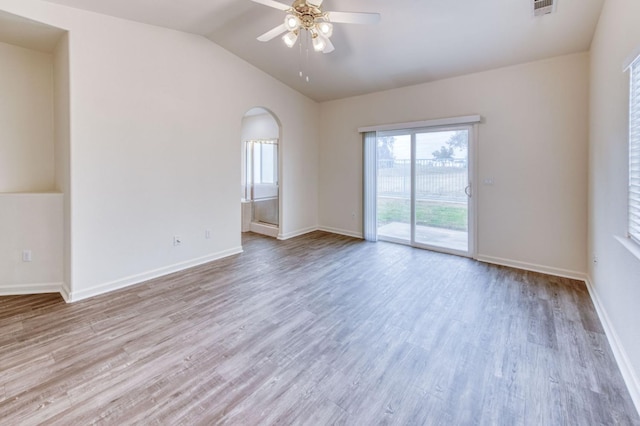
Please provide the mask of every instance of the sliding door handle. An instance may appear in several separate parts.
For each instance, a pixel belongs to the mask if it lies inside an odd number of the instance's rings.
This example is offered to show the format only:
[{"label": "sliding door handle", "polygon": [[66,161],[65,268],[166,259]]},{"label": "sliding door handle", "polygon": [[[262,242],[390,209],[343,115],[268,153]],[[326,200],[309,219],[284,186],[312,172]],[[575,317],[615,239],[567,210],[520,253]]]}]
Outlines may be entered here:
[{"label": "sliding door handle", "polygon": [[471,184],[470,184],[466,186],[464,191],[466,195],[467,195],[470,199],[472,195],[471,194]]}]

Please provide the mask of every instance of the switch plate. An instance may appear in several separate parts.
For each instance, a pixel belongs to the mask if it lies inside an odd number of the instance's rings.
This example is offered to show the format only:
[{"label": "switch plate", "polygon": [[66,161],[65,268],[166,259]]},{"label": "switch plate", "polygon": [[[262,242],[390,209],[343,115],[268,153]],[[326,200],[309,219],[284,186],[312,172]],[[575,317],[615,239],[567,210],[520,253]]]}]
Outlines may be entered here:
[{"label": "switch plate", "polygon": [[24,249],[22,253],[22,261],[25,262],[31,262],[32,260],[32,251],[27,249]]},{"label": "switch plate", "polygon": [[211,231],[210,229],[206,229],[205,232],[205,239],[210,239],[211,237]]},{"label": "switch plate", "polygon": [[180,246],[182,244],[182,240],[180,236],[174,236],[173,239],[173,245],[176,246]]}]

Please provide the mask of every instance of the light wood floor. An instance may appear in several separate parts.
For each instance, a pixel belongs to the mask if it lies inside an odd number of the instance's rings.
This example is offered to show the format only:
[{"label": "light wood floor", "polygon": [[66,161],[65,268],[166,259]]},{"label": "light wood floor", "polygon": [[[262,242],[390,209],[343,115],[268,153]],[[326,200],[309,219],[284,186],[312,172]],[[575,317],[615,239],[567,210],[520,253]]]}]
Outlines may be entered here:
[{"label": "light wood floor", "polygon": [[561,425],[640,425],[639,420],[583,283],[479,263],[471,260],[385,243],[369,243],[346,237],[317,232],[284,242],[249,234],[244,239],[245,253],[110,294],[68,305],[57,295],[0,297],[0,424],[167,424],[324,424]]}]

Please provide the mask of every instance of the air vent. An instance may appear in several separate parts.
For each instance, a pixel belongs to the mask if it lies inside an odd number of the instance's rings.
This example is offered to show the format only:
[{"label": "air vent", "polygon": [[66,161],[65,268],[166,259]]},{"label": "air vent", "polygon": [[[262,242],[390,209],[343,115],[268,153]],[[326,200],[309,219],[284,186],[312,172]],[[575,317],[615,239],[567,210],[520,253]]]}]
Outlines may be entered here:
[{"label": "air vent", "polygon": [[540,16],[555,12],[557,0],[533,0],[533,8],[534,16]]}]

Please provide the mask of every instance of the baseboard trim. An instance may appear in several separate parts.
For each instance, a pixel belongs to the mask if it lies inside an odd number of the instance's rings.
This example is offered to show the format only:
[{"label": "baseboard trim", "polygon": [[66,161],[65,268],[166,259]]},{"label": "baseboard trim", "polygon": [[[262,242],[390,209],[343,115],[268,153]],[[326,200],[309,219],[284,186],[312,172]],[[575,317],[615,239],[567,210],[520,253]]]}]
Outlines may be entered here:
[{"label": "baseboard trim", "polygon": [[64,285],[62,282],[55,282],[51,283],[38,283],[20,284],[0,285],[0,296],[21,295],[55,293],[60,293]]},{"label": "baseboard trim", "polygon": [[355,232],[343,229],[337,228],[320,226],[318,229],[319,230],[335,234],[347,236],[356,238],[363,239],[363,234],[360,232]]},{"label": "baseboard trim", "polygon": [[260,223],[251,222],[249,231],[256,233],[276,238],[279,234],[279,228],[275,226],[262,224]]},{"label": "baseboard trim", "polygon": [[585,273],[581,272],[558,268],[508,259],[482,255],[476,256],[476,260],[483,262],[488,263],[511,267],[519,269],[567,278],[583,281],[586,281],[587,276]]},{"label": "baseboard trim", "polygon": [[243,252],[242,247],[237,247],[232,249],[226,250],[161,268],[127,277],[106,283],[87,289],[79,291],[68,291],[68,296],[65,300],[71,303],[134,285],[156,278],[183,270]]},{"label": "baseboard trim", "polygon": [[65,301],[65,302],[70,303],[70,295],[71,291],[67,283],[63,283],[62,288],[61,286],[60,293],[61,295]]},{"label": "baseboard trim", "polygon": [[285,240],[303,235],[308,233],[313,232],[318,230],[318,227],[314,226],[310,227],[299,230],[281,234],[280,233],[277,237],[278,240]]},{"label": "baseboard trim", "polygon": [[640,379],[635,372],[624,348],[597,293],[592,283],[591,277],[587,275],[585,281],[589,293],[599,318],[602,324],[610,346],[629,392],[637,410],[640,414]]}]

